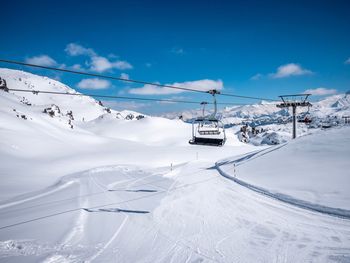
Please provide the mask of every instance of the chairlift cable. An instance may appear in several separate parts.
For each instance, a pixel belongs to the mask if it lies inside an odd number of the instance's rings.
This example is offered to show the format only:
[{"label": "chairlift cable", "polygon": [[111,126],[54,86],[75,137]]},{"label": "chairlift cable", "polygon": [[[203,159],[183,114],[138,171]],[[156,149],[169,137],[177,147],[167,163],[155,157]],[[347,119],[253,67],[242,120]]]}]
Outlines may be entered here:
[{"label": "chairlift cable", "polygon": [[[11,60],[0,59],[0,62],[18,65],[38,68],[62,72],[75,74],[101,78],[121,81],[140,84],[167,88],[194,92],[203,93],[207,94],[211,91],[206,91],[188,88],[186,88],[170,85],[157,83],[138,80],[130,79],[99,74],[86,72],[67,69],[40,65]],[[278,101],[274,99],[257,97],[247,96],[225,93],[217,92],[218,95],[234,97],[244,99],[264,100],[269,101]]]},{"label": "chairlift cable", "polygon": [[[132,100],[151,101],[160,102],[175,103],[179,103],[196,104],[200,105],[201,102],[197,101],[183,100],[163,99],[149,98],[134,97],[126,96],[118,96],[110,95],[92,94],[80,93],[58,92],[52,91],[36,90],[16,89],[12,89],[10,88],[7,90],[11,91],[24,92],[37,94],[41,93],[44,94],[61,95],[76,96],[80,96],[93,97],[100,98],[121,99]],[[226,102],[217,103],[217,104],[224,105],[242,105],[242,104]],[[212,103],[207,103],[210,104],[214,104]]]}]

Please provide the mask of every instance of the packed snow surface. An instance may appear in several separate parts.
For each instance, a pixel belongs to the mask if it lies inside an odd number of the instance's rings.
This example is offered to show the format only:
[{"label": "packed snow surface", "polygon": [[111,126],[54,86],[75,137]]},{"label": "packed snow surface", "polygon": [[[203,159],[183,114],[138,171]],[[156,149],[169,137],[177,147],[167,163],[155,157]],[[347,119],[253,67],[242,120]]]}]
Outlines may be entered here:
[{"label": "packed snow surface", "polygon": [[[305,136],[286,144],[277,146],[238,157],[228,159],[219,161],[218,165],[231,176],[247,183],[264,189],[276,195],[286,195],[294,199],[303,200],[313,204],[335,208],[345,209],[350,211],[350,193],[349,189],[350,171],[350,126],[345,128],[333,129],[325,131],[320,131],[312,135]],[[235,173],[231,172],[233,167],[235,167]]]},{"label": "packed snow surface", "polygon": [[[222,147],[195,146],[188,144],[191,134],[191,125],[181,121],[149,116],[129,111],[117,112],[90,98],[78,96],[62,96],[0,91],[0,157],[2,161],[0,171],[0,262],[9,262],[350,262],[350,220],[344,217],[303,207],[292,201],[302,201],[331,209],[349,210],[349,165],[347,160],[350,146],[349,128],[332,129],[326,132],[321,130],[287,143],[272,147],[241,143],[237,137],[235,127],[227,129],[227,143]],[[57,81],[20,71],[0,69],[0,77],[5,78],[9,88],[70,92],[74,90]],[[286,199],[273,198],[274,194],[290,197]],[[254,191],[259,188],[273,195]],[[272,115],[268,109],[265,115]]]}]

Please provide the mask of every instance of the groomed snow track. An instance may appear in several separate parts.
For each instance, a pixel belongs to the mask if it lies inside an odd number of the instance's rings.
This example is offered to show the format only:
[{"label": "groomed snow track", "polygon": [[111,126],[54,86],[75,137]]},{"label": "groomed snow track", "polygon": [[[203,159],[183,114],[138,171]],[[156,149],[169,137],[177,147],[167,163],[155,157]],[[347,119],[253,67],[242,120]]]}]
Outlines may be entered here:
[{"label": "groomed snow track", "polygon": [[301,208],[337,217],[350,220],[350,211],[338,208],[334,208],[315,204],[302,200],[296,199],[290,196],[279,193],[273,193],[265,189],[245,182],[223,171],[217,163],[216,168],[221,175],[231,180],[240,185],[256,192],[275,199]]},{"label": "groomed snow track", "polygon": [[[303,200],[294,198],[294,197],[285,194],[272,192],[267,189],[248,183],[243,180],[237,178],[236,176],[224,171],[224,170],[220,167],[228,163],[226,162],[219,162],[221,161],[215,163],[215,167],[222,176],[242,186],[261,194],[297,207],[332,216],[339,217],[345,219],[350,220],[350,210],[338,208],[331,207],[313,203]],[[244,164],[244,162],[257,158],[286,146],[285,144],[278,146],[274,146],[265,150],[257,151],[246,155],[230,162],[230,164],[237,167]]]}]

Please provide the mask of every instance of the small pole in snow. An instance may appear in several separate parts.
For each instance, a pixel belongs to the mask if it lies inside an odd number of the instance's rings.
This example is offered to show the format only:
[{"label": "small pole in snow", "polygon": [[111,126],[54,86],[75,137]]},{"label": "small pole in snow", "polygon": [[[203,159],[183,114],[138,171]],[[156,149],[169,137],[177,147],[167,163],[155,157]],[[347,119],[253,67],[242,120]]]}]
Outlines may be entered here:
[{"label": "small pole in snow", "polygon": [[171,163],[171,172],[173,169],[173,163]]}]

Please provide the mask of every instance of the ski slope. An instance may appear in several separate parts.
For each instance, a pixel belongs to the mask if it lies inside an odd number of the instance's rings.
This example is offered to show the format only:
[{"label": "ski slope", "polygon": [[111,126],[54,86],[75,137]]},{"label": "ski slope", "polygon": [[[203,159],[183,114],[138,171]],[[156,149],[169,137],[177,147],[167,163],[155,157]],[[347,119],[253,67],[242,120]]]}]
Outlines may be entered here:
[{"label": "ski slope", "polygon": [[[169,166],[197,159],[210,160],[213,155],[223,159],[230,152],[248,152],[254,147],[240,143],[233,133],[228,131],[228,136],[227,146],[215,149],[201,146],[197,147],[189,146],[188,141],[191,137],[191,125],[178,121],[173,121],[163,118],[147,116],[140,120],[126,120],[119,116],[126,116],[131,113],[135,115],[140,114],[129,111],[117,112],[112,109],[110,114],[96,101],[88,97],[60,96],[49,94],[41,94],[37,95],[30,93],[12,92],[8,93],[1,91],[0,102],[0,126],[1,130],[0,151],[0,156],[3,161],[0,176],[2,183],[2,188],[0,192],[0,202],[7,199],[52,185],[64,175],[104,165],[122,164],[141,165],[148,167]],[[20,71],[5,69],[0,69],[0,76],[6,79],[9,87],[18,89],[75,92],[74,90],[59,82],[43,77]],[[61,112],[56,114],[52,117],[42,111],[54,104],[59,107]],[[74,128],[70,127],[69,118],[65,113],[73,111],[74,118],[71,122]],[[243,145],[241,149],[236,149],[236,145]],[[17,116],[25,115],[26,119]]]},{"label": "ski slope", "polygon": [[1,224],[0,259],[10,262],[91,262],[184,262],[188,261],[221,262],[346,262],[349,258],[350,221],[315,213],[276,201],[240,186],[220,176],[210,163],[195,161],[178,167],[171,171],[167,169],[149,169],[127,166],[114,166],[95,169],[65,177],[56,185],[1,208]]},{"label": "ski slope", "polygon": [[[248,184],[259,188],[266,193],[274,194],[276,197],[284,195],[285,199],[301,200],[315,206],[323,206],[326,213],[327,207],[341,209],[350,217],[350,193],[349,189],[350,171],[350,162],[348,161],[350,154],[350,127],[335,129],[324,131],[320,131],[312,135],[302,137],[290,143],[266,150],[260,151],[241,157],[233,159],[228,159],[218,162],[220,169],[229,176],[235,178]],[[232,168],[235,164],[235,172],[233,175]]]},{"label": "ski slope", "polygon": [[[0,262],[350,262],[350,219],[303,207],[266,194],[271,193],[334,209],[348,210],[348,184],[349,128],[320,131],[276,147],[258,146],[240,143],[233,128],[227,130],[227,143],[222,147],[195,146],[188,144],[191,134],[191,125],[181,121],[149,116],[139,120],[123,118],[129,114],[138,115],[139,113],[127,111],[109,113],[96,101],[90,98],[33,94],[0,91],[0,181]],[[6,79],[11,88],[75,91],[61,83],[29,73],[0,68],[0,76]],[[51,117],[42,111],[53,104],[60,108],[60,113],[56,110]],[[233,177],[265,190],[265,194],[232,179]],[[287,173],[283,179],[277,176],[281,168]],[[297,166],[282,160],[296,160]],[[74,121],[67,113],[73,111]],[[238,163],[233,174],[233,163]],[[327,164],[336,163],[336,169]],[[295,173],[301,179],[295,181]]]}]

